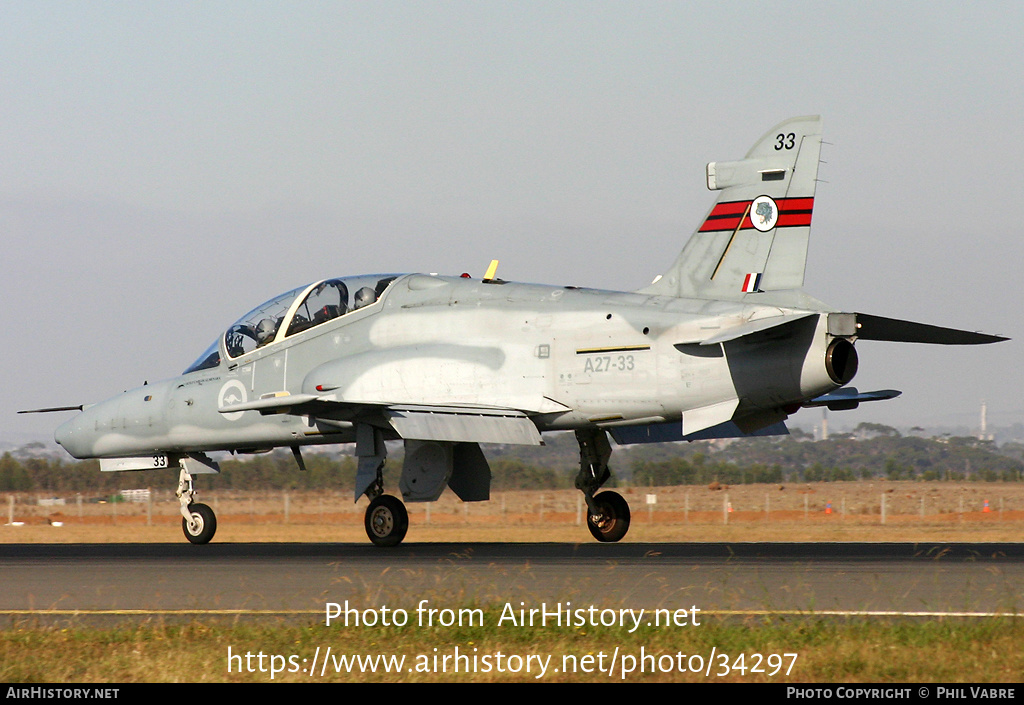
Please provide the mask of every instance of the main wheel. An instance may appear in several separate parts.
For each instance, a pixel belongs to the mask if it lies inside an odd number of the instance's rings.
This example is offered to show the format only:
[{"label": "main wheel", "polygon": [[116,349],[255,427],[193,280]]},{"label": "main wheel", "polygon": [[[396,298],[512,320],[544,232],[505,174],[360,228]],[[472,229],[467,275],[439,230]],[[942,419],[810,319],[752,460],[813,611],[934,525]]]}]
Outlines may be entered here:
[{"label": "main wheel", "polygon": [[366,511],[364,522],[366,532],[371,542],[378,546],[387,547],[398,545],[404,538],[408,529],[408,513],[403,503],[397,498],[390,495],[382,494],[372,500]]},{"label": "main wheel", "polygon": [[630,522],[630,511],[627,501],[620,495],[613,491],[605,491],[595,496],[594,500],[600,509],[600,513],[596,515],[588,509],[588,527],[594,538],[601,542],[616,542],[622,539],[627,533]]},{"label": "main wheel", "polygon": [[192,503],[188,507],[191,517],[191,522],[182,517],[182,528],[187,539],[193,544],[204,544],[209,542],[216,532],[217,524],[215,513],[209,506],[199,503]]}]

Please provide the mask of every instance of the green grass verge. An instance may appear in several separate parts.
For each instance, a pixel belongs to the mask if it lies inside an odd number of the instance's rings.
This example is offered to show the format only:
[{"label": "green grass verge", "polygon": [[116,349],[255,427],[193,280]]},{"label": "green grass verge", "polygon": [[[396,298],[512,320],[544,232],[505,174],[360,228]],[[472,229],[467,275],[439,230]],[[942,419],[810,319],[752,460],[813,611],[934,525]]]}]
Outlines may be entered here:
[{"label": "green grass verge", "polygon": [[[499,612],[483,611],[483,625],[439,627],[367,627],[279,624],[149,623],[109,628],[11,626],[0,633],[0,683],[268,682],[797,682],[840,683],[1019,682],[1024,669],[1024,625],[1014,618],[923,620],[836,619],[811,616],[738,620],[702,617],[700,626],[674,627],[557,627],[497,626]],[[340,659],[359,655],[377,661],[347,668]]]}]

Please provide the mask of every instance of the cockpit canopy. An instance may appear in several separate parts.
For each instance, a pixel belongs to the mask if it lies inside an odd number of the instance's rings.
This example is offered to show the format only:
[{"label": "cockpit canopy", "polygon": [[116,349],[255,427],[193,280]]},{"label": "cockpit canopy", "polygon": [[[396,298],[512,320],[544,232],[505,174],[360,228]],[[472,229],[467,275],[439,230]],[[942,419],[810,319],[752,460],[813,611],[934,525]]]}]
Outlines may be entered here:
[{"label": "cockpit canopy", "polygon": [[[355,277],[327,279],[294,289],[267,301],[246,314],[227,329],[223,337],[225,350],[229,359],[236,359],[252,351],[323,324],[376,302],[398,275],[367,275]],[[220,340],[216,340],[183,374],[217,367],[221,362]]]}]

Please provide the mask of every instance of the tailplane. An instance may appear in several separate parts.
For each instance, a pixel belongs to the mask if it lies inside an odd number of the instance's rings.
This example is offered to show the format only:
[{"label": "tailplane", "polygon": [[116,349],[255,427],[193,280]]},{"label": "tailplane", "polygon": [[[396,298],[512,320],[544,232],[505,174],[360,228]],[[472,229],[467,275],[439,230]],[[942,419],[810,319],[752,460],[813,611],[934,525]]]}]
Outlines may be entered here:
[{"label": "tailplane", "polygon": [[707,188],[723,192],[716,203],[670,269],[641,291],[645,293],[692,298],[743,300],[760,292],[802,288],[821,144],[822,122],[820,116],[791,118],[771,129],[752,147],[743,160],[731,162],[712,162],[707,165]]}]

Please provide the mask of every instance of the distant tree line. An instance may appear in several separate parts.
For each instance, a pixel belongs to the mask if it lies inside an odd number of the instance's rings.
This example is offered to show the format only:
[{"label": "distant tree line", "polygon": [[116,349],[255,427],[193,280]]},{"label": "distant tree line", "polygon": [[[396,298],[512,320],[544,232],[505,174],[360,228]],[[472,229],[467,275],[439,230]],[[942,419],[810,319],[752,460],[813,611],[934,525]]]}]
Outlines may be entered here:
[{"label": "distant tree line", "polygon": [[[67,462],[47,457],[19,459],[6,452],[0,459],[0,492],[52,492],[97,495],[113,494],[122,489],[156,487],[177,488],[177,468],[132,472],[100,472],[98,460]],[[350,456],[304,455],[306,471],[299,471],[291,452],[278,452],[220,460],[221,474],[205,475],[199,479],[204,489],[271,490],[351,490],[355,482],[357,459]],[[490,461],[493,490],[502,490],[542,488],[551,489],[572,487],[573,475],[548,467],[539,466],[511,457],[501,457]],[[397,494],[402,456],[389,458],[384,471],[385,486]]]},{"label": "distant tree line", "polygon": [[882,477],[892,480],[938,480],[1021,481],[1024,477],[1024,452],[1015,444],[1009,444],[1005,453],[993,445],[970,437],[929,438],[901,437],[897,434],[880,433],[870,438],[845,437],[815,442],[802,442],[788,437],[747,439],[729,444],[713,453],[705,446],[650,446],[631,452],[635,484],[647,484],[652,472],[692,478],[697,485],[716,480],[728,484],[759,482],[804,481],[808,482],[849,481]]},{"label": "distant tree line", "polygon": [[777,483],[785,480],[785,473],[779,464],[768,465],[757,463],[742,466],[723,460],[711,460],[703,453],[696,453],[689,458],[681,457],[657,461],[636,461],[632,467],[632,479],[634,484],[641,486],[706,485],[715,482],[726,484]]},{"label": "distant tree line", "polygon": [[[617,449],[611,460],[613,479],[610,485],[626,483],[641,486],[728,484],[849,481],[882,477],[892,480],[942,480],[1021,481],[1024,477],[1024,445],[1007,443],[1003,448],[968,437],[931,438],[905,437],[881,427],[866,429],[873,437],[844,437],[814,442],[791,437],[745,439],[719,446],[700,443],[640,445]],[[202,489],[274,490],[352,490],[358,461],[353,456],[304,453],[306,472],[300,471],[288,450],[252,456],[230,457],[221,461],[221,474],[201,477]],[[97,460],[72,462],[46,457],[18,458],[7,452],[0,459],[0,491],[37,491],[102,495],[139,487],[177,487],[177,469],[116,473],[100,473]],[[571,437],[551,439],[555,451],[550,458],[527,447],[519,458],[515,446],[484,448],[491,466],[493,490],[572,488],[577,469]],[[396,493],[403,456],[399,453],[390,456],[384,472],[385,487]]]}]

